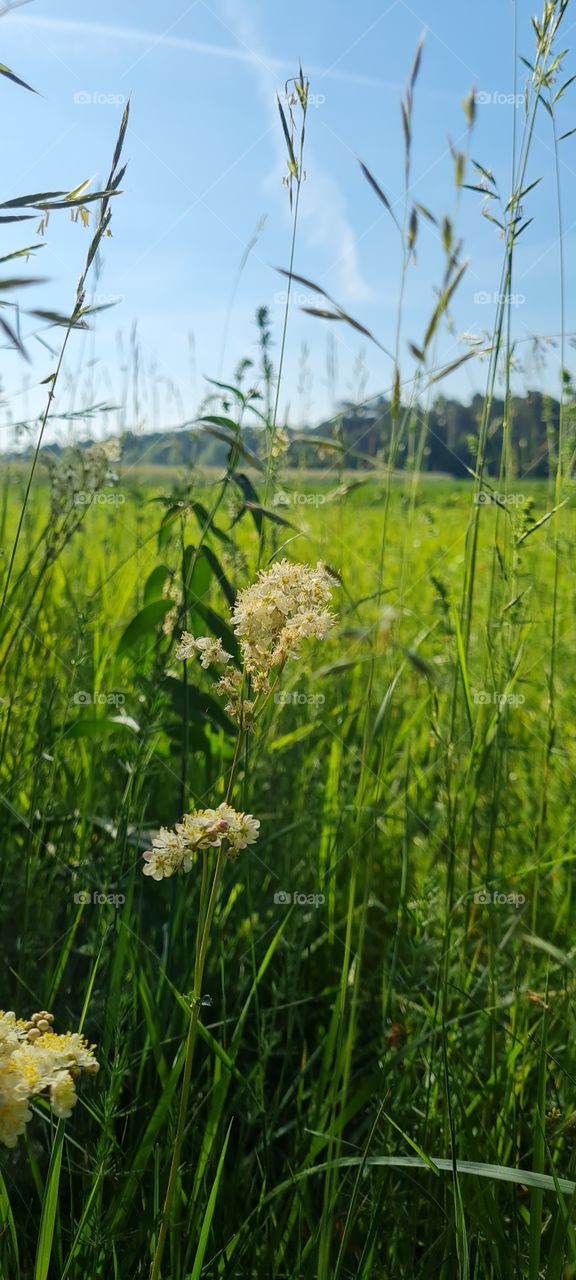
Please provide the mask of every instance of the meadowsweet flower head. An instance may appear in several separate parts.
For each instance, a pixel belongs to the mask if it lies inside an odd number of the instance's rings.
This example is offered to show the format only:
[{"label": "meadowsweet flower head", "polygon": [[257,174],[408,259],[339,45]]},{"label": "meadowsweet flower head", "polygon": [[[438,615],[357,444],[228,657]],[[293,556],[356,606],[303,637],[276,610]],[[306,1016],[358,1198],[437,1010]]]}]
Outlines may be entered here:
[{"label": "meadowsweet flower head", "polygon": [[59,459],[46,458],[50,473],[51,499],[53,513],[60,514],[71,505],[82,508],[90,503],[96,493],[104,487],[116,484],[119,478],[115,466],[120,460],[122,451],[120,441],[116,439],[100,442],[85,447],[78,445],[67,448]]},{"label": "meadowsweet flower head", "polygon": [[183,660],[193,657],[198,653],[202,667],[207,670],[211,665],[221,664],[225,665],[231,661],[232,657],[223,647],[220,638],[204,637],[195,637],[185,631],[181,636],[181,640],[176,650],[176,657]]},{"label": "meadowsweet flower head", "polygon": [[152,849],[144,853],[145,864],[144,874],[158,880],[169,877],[176,871],[180,869],[183,857],[183,847],[181,838],[177,832],[161,827],[159,833],[153,838]]},{"label": "meadowsweet flower head", "polygon": [[219,680],[211,686],[220,695],[226,697],[225,710],[230,716],[237,720],[242,729],[247,730],[251,728],[255,702],[242,696],[242,689],[244,681],[243,674],[237,668],[227,667]]},{"label": "meadowsweet flower head", "polygon": [[16,1019],[14,1012],[0,1012],[0,1142],[9,1147],[14,1147],[32,1115],[28,1102],[35,1096],[48,1091],[54,1114],[65,1119],[70,1115],[77,1099],[74,1078],[82,1072],[97,1073],[99,1066],[91,1047],[82,1036],[76,1033],[57,1034],[52,1030],[53,1016],[45,1011],[35,1014],[27,1021]]},{"label": "meadowsweet flower head", "polygon": [[290,441],[289,435],[285,427],[280,427],[275,430],[271,451],[271,456],[276,459],[282,457],[287,451],[289,447]]},{"label": "meadowsweet flower head", "polygon": [[162,626],[163,633],[168,636],[171,636],[177,624],[179,615],[183,601],[182,589],[179,582],[174,578],[169,578],[164,582],[162,593],[163,598],[174,601],[173,607],[169,609],[164,618]]},{"label": "meadowsweet flower head", "polygon": [[194,854],[210,848],[222,848],[228,858],[235,858],[240,850],[257,841],[260,823],[250,815],[238,812],[226,803],[222,803],[215,809],[206,809],[186,814],[173,830],[162,828],[152,842],[152,849],[144,853],[144,874],[158,880],[170,877],[178,872],[188,872],[191,868]]},{"label": "meadowsweet flower head", "polygon": [[320,562],[316,568],[284,559],[259,573],[256,583],[239,593],[232,616],[232,625],[240,641],[245,668],[251,677],[256,691],[268,688],[271,671],[281,669],[289,658],[298,658],[301,642],[308,637],[323,638],[335,620],[329,608],[331,601],[331,580]]}]

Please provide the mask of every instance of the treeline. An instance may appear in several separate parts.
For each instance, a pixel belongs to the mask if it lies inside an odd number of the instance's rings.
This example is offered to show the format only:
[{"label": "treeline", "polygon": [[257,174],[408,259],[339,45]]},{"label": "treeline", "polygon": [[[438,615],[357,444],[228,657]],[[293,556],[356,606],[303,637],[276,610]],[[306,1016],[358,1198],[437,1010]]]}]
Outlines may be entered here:
[{"label": "treeline", "polygon": [[[426,416],[419,410],[409,413],[404,407],[400,412],[401,431],[395,459],[396,469],[414,468],[464,477],[474,469],[484,407],[483,397],[475,395],[469,404],[439,396]],[[335,466],[336,452],[322,441],[332,441],[346,470],[364,470],[375,463],[388,464],[393,441],[391,403],[384,396],[363,406],[344,404],[339,415],[306,431],[288,431],[290,442],[283,465],[322,469]],[[494,399],[488,421],[486,454],[488,474],[498,475],[504,439],[506,439],[513,471],[518,475],[546,476],[556,465],[560,425],[560,401],[533,390],[523,397],[513,396],[507,409],[504,400]],[[198,430],[188,430],[141,435],[126,434],[122,460],[131,464],[226,465],[227,446]],[[566,390],[562,435],[566,465],[570,462],[576,439],[576,406],[569,383]],[[242,434],[249,447],[258,452],[262,447],[261,433],[249,427]]]},{"label": "treeline", "polygon": [[[484,398],[477,394],[467,406],[457,400],[439,397],[426,415],[418,409],[412,413],[402,410],[399,415],[401,425],[395,463],[398,470],[416,466],[421,470],[445,473],[461,477],[474,470],[484,411]],[[505,440],[514,474],[543,477],[556,465],[560,428],[560,405],[557,399],[532,390],[524,397],[513,396],[507,406],[504,400],[493,399],[487,425],[486,463],[489,474],[497,475]],[[383,397],[368,406],[344,406],[340,418],[319,426],[317,435],[327,436],[329,430],[336,432],[348,454],[346,467],[361,468],[366,465],[363,456],[388,462],[393,444],[391,403]],[[562,445],[566,463],[571,460],[576,438],[576,409],[571,386],[567,380],[562,425]]]},{"label": "treeline", "polygon": [[[476,394],[468,405],[439,396],[427,414],[401,406],[394,436],[390,401],[383,396],[364,405],[344,404],[335,417],[307,430],[286,430],[289,443],[284,460],[285,467],[332,468],[339,460],[344,470],[363,470],[392,461],[396,470],[415,469],[464,477],[474,470],[484,410],[483,398]],[[508,406],[500,399],[493,400],[487,425],[486,465],[488,475],[497,476],[505,441],[514,475],[544,476],[556,467],[559,437],[563,438],[564,468],[570,468],[576,444],[576,398],[567,376],[561,432],[559,400],[536,391],[512,397]],[[122,437],[122,464],[130,466],[226,466],[228,446],[199,427],[140,433],[125,431]],[[262,432],[253,428],[243,429],[243,441],[254,451],[262,453]],[[4,456],[23,459],[31,455],[31,450]],[[56,444],[46,450],[53,456],[62,452]]]}]

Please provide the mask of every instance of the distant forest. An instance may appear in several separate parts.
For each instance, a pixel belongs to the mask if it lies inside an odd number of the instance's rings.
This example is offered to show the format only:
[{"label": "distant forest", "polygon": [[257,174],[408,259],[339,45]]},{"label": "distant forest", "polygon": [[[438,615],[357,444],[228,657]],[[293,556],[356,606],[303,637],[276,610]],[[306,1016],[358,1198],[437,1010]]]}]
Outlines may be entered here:
[{"label": "distant forest", "polygon": [[[363,470],[377,463],[386,464],[390,457],[392,422],[390,401],[383,397],[361,406],[345,404],[335,417],[307,430],[287,430],[291,441],[283,465],[313,468],[333,467],[336,460],[334,449],[320,442],[330,440],[341,450],[342,466],[347,470]],[[399,414],[404,423],[395,463],[399,470],[417,465],[421,470],[465,477],[474,467],[484,401],[477,394],[467,406],[456,400],[438,397],[426,418],[420,410],[407,417],[405,409]],[[560,403],[555,399],[534,390],[523,397],[514,397],[510,400],[508,437],[513,471],[516,475],[546,476],[556,464],[560,418]],[[136,465],[140,459],[150,464],[184,465],[193,462],[205,465],[225,465],[228,449],[219,441],[197,429],[137,436],[127,432],[124,440],[123,461]],[[505,401],[495,398],[490,416],[486,456],[488,474],[497,475],[500,466],[506,410]],[[576,441],[576,402],[568,384],[562,433],[566,464],[570,464]],[[242,437],[251,449],[258,450],[260,432],[246,427]]]},{"label": "distant forest", "polygon": [[[338,454],[345,470],[362,470],[389,463],[392,437],[391,403],[383,396],[363,405],[343,404],[337,415],[313,428],[286,431],[290,444],[282,464],[288,467],[333,468]],[[410,414],[402,407],[400,411],[401,431],[396,447],[395,470],[410,468],[464,477],[474,470],[484,399],[477,394],[467,406],[456,400],[438,397],[426,418],[419,408]],[[523,397],[512,396],[508,409],[508,444],[513,474],[544,477],[556,466],[560,420],[560,404],[556,399],[533,390]],[[225,466],[229,447],[199,425],[182,429],[136,433],[128,430],[122,436],[122,460],[125,465]],[[498,475],[504,438],[506,403],[494,398],[490,416],[486,454],[488,475]],[[567,377],[562,434],[565,469],[570,469],[576,445],[576,398]],[[242,431],[243,442],[251,449],[261,453],[261,431],[247,427]],[[48,451],[54,456],[62,451],[53,444]],[[33,451],[10,455],[22,459]]]}]

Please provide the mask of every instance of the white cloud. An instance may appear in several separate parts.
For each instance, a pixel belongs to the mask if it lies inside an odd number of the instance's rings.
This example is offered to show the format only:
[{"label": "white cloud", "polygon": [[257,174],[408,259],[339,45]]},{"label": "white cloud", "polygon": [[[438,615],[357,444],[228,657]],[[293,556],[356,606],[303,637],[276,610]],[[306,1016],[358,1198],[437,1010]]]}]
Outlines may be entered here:
[{"label": "white cloud", "polygon": [[[41,30],[84,35],[105,40],[123,41],[134,44],[147,44],[151,50],[155,46],[176,48],[210,57],[259,65],[263,60],[267,67],[276,72],[286,73],[294,69],[282,59],[267,56],[263,57],[247,47],[240,48],[196,40],[167,33],[148,31],[137,28],[66,19],[10,14],[8,20],[14,25]],[[309,74],[348,82],[369,87],[397,91],[399,86],[375,77],[353,72],[316,66],[310,66]]]},{"label": "white cloud", "polygon": [[[304,166],[307,176],[302,188],[301,203],[302,226],[308,246],[320,248],[329,256],[330,278],[317,282],[325,284],[329,292],[337,295],[337,300],[345,304],[369,300],[371,291],[361,274],[355,233],[347,215],[345,196],[335,180],[322,169],[309,145],[305,143]],[[256,59],[256,70],[263,97],[276,126],[278,161],[277,172],[269,178],[266,184],[269,190],[272,183],[277,187],[286,168],[286,155],[275,100],[275,92],[278,87],[273,63],[260,48],[261,39],[253,21],[247,15],[246,0],[225,0],[225,12],[233,25],[232,33]],[[292,76],[296,69],[293,65],[290,69]]]}]

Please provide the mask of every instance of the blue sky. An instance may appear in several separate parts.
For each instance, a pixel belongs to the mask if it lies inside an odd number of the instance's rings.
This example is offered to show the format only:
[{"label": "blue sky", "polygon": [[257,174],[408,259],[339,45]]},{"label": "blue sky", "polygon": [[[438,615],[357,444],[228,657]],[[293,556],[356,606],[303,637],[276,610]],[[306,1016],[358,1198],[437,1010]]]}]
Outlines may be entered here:
[{"label": "blue sky", "polygon": [[[449,362],[462,350],[459,336],[489,329],[495,308],[490,300],[498,288],[503,248],[496,229],[481,216],[482,198],[470,192],[455,193],[448,137],[463,146],[466,126],[461,102],[473,86],[490,101],[479,103],[471,154],[492,171],[508,196],[513,119],[522,128],[523,108],[513,105],[513,0],[413,0],[366,0],[351,6],[328,0],[292,0],[289,5],[253,0],[165,0],[161,6],[146,1],[36,0],[0,20],[0,58],[42,94],[35,97],[2,80],[3,199],[37,189],[71,189],[88,176],[106,174],[125,98],[132,94],[131,120],[125,151],[129,167],[103,256],[96,300],[122,299],[117,307],[101,314],[94,334],[74,335],[58,407],[119,400],[130,329],[137,320],[142,383],[137,411],[145,427],[169,425],[193,415],[204,388],[203,375],[229,377],[242,356],[256,356],[255,309],[267,304],[279,344],[284,283],[273,267],[289,263],[290,213],[284,185],[285,155],[274,94],[302,63],[311,91],[296,269],[319,283],[388,346],[394,343],[400,263],[396,228],[359,171],[358,156],[365,160],[401,214],[403,167],[399,104],[419,35],[426,35],[415,99],[413,167],[410,198],[455,218],[471,263],[453,309],[453,332],[443,332],[438,357]],[[513,319],[519,365],[515,386],[558,385],[558,351],[551,349],[544,371],[534,361],[531,338],[559,332],[559,254],[552,136],[549,118],[540,114],[528,177],[545,179],[528,198],[525,213],[535,219],[518,246]],[[350,330],[308,317],[291,307],[283,401],[295,423],[333,411],[326,370],[327,331],[337,346],[337,395],[374,394],[390,385],[390,361]],[[87,244],[87,230],[53,213],[37,265],[51,282],[26,296],[26,303],[69,310]],[[402,344],[402,377],[414,371],[407,340],[420,341],[432,309],[443,260],[436,232],[423,224],[407,289]],[[54,365],[49,353],[32,339],[33,369],[25,371],[17,355],[2,350],[2,383],[11,398],[11,417],[24,417],[40,405],[38,385]],[[560,145],[568,331],[576,330],[574,278],[576,134]],[[471,361],[440,387],[465,398],[482,387],[486,367]],[[244,249],[262,215],[267,219],[240,279],[223,358],[222,339],[229,296]],[[532,0],[517,0],[518,52],[532,57]],[[559,110],[559,133],[576,125],[574,90],[569,90]],[[3,252],[35,240],[34,233],[3,227]],[[562,45],[576,44],[576,24],[568,12]],[[308,344],[309,377],[301,378],[302,343]],[[567,54],[564,79],[576,72],[575,55]],[[25,332],[38,332],[37,322],[24,319]],[[520,92],[526,73],[518,66]]]}]

